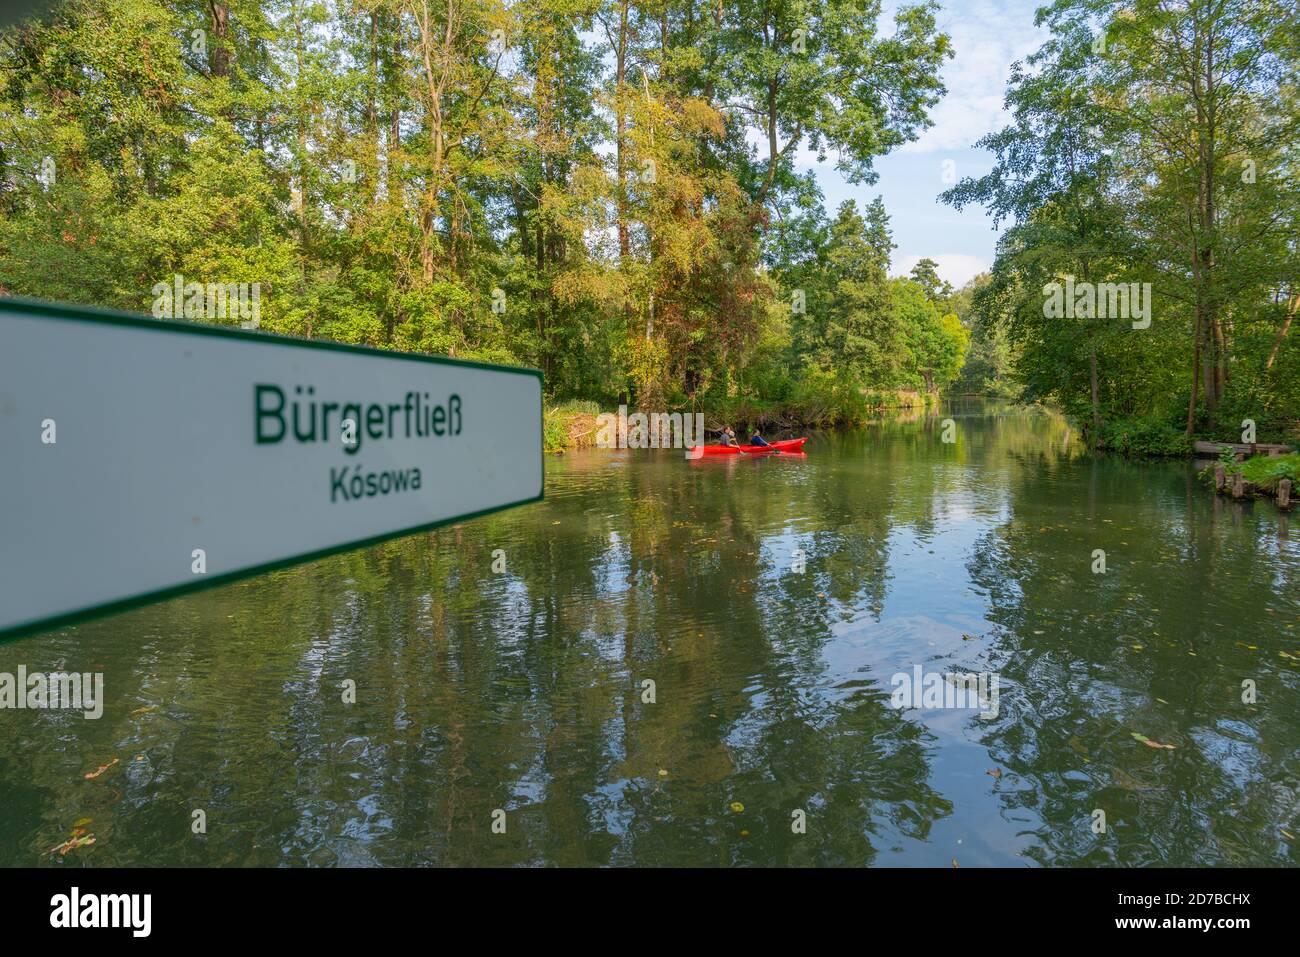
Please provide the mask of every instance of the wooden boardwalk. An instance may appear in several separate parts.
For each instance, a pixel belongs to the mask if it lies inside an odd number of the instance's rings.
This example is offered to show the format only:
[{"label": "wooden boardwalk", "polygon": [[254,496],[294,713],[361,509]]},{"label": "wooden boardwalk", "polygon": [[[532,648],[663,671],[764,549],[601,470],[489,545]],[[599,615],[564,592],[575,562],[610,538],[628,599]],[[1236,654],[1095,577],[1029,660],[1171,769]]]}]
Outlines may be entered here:
[{"label": "wooden boardwalk", "polygon": [[1266,443],[1239,443],[1204,441],[1195,441],[1194,450],[1197,455],[1204,455],[1218,458],[1224,451],[1231,450],[1239,462],[1251,455],[1266,454],[1273,458],[1293,451],[1292,447],[1284,444]]}]

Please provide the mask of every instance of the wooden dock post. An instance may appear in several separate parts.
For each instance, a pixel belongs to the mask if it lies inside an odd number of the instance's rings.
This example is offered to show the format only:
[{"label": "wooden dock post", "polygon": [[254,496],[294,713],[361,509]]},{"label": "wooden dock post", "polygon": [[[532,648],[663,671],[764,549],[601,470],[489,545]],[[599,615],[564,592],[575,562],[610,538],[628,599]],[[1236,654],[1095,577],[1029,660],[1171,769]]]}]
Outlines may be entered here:
[{"label": "wooden dock post", "polygon": [[1232,476],[1232,495],[1234,499],[1240,499],[1244,497],[1244,476],[1239,471]]},{"label": "wooden dock post", "polygon": [[1226,484],[1226,467],[1222,464],[1216,464],[1214,468],[1214,484],[1216,492],[1222,493]]},{"label": "wooden dock post", "polygon": [[1277,493],[1277,504],[1279,508],[1286,509],[1290,507],[1291,499],[1292,483],[1290,479],[1284,479],[1279,482]]}]

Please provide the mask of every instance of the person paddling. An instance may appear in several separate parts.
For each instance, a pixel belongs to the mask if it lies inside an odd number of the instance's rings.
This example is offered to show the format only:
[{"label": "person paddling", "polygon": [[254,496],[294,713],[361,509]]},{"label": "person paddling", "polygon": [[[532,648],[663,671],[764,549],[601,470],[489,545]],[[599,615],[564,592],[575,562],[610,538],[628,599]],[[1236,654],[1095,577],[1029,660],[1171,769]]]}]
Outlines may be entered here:
[{"label": "person paddling", "polygon": [[746,454],[739,444],[737,440],[734,432],[729,425],[725,425],[720,434],[721,443],[725,446],[737,448],[741,454]]},{"label": "person paddling", "polygon": [[779,454],[781,450],[777,449],[764,439],[757,427],[753,432],[749,440],[749,445],[770,449],[774,452]]}]

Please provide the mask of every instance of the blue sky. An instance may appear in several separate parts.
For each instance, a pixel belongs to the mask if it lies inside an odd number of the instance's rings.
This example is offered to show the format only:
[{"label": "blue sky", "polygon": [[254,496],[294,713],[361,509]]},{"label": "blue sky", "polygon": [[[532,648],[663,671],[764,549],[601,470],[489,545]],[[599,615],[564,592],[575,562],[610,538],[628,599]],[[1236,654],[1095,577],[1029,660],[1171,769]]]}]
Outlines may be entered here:
[{"label": "blue sky", "polygon": [[[1048,36],[1034,26],[1034,12],[1040,0],[941,0],[940,27],[952,37],[955,54],[941,71],[948,93],[932,111],[934,126],[917,140],[876,161],[879,182],[869,186],[851,186],[834,168],[834,157],[818,165],[815,154],[805,149],[797,161],[802,168],[814,168],[831,214],[843,199],[854,198],[861,208],[880,193],[889,212],[895,244],[892,272],[903,275],[922,257],[936,260],[940,275],[957,287],[992,263],[998,234],[980,207],[958,211],[937,201],[937,195],[949,186],[944,181],[944,162],[951,159],[957,178],[982,175],[991,169],[991,155],[972,146],[980,137],[1005,125],[1008,118],[1001,106],[1011,63],[1032,53]],[[886,0],[881,26],[882,32],[890,31],[897,2]]]}]

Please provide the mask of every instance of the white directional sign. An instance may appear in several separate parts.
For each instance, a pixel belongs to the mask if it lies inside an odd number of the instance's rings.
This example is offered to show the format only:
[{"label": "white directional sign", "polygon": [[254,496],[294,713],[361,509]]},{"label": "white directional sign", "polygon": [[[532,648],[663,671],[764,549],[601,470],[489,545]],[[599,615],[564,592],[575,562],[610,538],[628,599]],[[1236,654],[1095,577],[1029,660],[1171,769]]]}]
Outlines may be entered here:
[{"label": "white directional sign", "polygon": [[288,338],[224,327],[146,319],[122,313],[0,299],[0,638],[12,637],[357,546],[542,498],[541,374],[534,371]]}]

